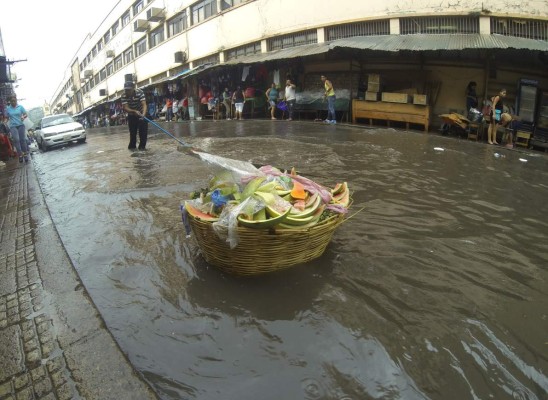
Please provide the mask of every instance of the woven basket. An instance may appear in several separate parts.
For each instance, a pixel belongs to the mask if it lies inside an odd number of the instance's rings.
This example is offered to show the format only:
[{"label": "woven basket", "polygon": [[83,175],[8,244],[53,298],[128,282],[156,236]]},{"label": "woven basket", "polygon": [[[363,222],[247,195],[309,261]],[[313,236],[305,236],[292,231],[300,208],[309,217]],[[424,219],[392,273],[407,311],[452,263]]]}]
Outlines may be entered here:
[{"label": "woven basket", "polygon": [[341,214],[335,215],[308,229],[281,229],[261,230],[242,227],[237,227],[238,239],[238,245],[232,250],[226,241],[218,237],[210,222],[195,218],[189,214],[189,220],[192,230],[204,257],[207,262],[230,274],[241,275],[256,275],[281,270],[299,264],[310,261],[322,255],[330,241],[335,230],[344,220],[345,216]]}]

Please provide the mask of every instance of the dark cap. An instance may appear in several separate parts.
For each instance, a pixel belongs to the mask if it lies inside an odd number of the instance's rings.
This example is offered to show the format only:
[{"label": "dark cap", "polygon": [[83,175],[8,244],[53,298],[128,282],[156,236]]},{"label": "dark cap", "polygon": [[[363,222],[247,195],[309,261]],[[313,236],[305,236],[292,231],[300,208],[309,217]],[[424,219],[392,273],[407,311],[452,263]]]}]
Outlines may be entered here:
[{"label": "dark cap", "polygon": [[126,81],[124,84],[124,89],[134,89],[134,83],[130,81]]}]

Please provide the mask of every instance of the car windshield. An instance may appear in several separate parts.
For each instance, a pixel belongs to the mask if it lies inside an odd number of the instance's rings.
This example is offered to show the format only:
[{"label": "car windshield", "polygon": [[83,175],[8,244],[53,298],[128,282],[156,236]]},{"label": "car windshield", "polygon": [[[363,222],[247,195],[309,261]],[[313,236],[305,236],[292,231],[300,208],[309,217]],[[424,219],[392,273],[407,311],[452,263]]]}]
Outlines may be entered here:
[{"label": "car windshield", "polygon": [[74,121],[69,115],[58,115],[60,116],[55,116],[48,118],[44,118],[42,121],[42,128],[45,128],[58,125],[75,122]]}]

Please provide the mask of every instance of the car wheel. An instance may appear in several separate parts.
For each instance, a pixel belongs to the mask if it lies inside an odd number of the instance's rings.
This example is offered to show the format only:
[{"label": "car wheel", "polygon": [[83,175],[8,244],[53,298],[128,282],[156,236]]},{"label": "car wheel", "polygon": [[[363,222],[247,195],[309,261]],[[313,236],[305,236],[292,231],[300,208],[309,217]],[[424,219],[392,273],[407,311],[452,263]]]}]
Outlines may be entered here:
[{"label": "car wheel", "polygon": [[86,138],[82,138],[84,139],[79,139],[77,140],[79,144],[80,143],[85,143],[86,142]]}]

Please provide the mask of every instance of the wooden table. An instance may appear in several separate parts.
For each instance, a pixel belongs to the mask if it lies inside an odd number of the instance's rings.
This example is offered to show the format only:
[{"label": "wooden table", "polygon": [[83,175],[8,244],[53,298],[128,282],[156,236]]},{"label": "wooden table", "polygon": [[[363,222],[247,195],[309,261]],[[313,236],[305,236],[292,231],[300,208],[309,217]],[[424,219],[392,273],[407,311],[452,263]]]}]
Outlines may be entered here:
[{"label": "wooden table", "polygon": [[352,121],[354,125],[357,119],[368,119],[371,126],[373,120],[386,120],[389,127],[391,121],[406,122],[406,129],[409,129],[409,123],[424,125],[426,131],[428,133],[430,112],[430,106],[426,105],[418,105],[406,103],[400,103],[378,102],[358,100],[354,99],[352,102]]}]

